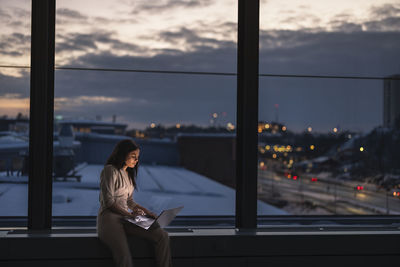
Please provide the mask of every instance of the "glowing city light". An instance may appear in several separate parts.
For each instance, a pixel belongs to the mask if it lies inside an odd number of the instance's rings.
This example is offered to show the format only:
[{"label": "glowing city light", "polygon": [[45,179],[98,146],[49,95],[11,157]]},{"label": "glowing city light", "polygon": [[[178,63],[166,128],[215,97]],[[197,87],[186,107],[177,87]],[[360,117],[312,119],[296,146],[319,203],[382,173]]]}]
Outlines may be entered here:
[{"label": "glowing city light", "polygon": [[282,128],[282,131],[286,131],[287,129],[286,125],[285,127],[284,125]]},{"label": "glowing city light", "polygon": [[264,128],[265,126],[265,129],[269,129],[270,127],[270,125],[269,124],[265,124]]},{"label": "glowing city light", "polygon": [[308,127],[307,129],[309,133],[310,132],[312,131],[312,127]]},{"label": "glowing city light", "polygon": [[363,152],[364,151],[364,147],[360,147],[360,151]]},{"label": "glowing city light", "polygon": [[310,145],[310,149],[313,150],[315,149],[315,146],[314,145]]},{"label": "glowing city light", "polygon": [[278,155],[274,154],[271,156],[275,159],[278,157],[276,156]]},{"label": "glowing city light", "polygon": [[270,150],[271,147],[268,145],[266,145],[265,148],[266,150]]},{"label": "glowing city light", "polygon": [[156,124],[155,123],[151,123],[150,126],[151,128],[155,128],[156,126]]},{"label": "glowing city light", "polygon": [[181,128],[181,126],[178,122],[178,124],[176,124],[176,128],[179,128],[177,129]]},{"label": "glowing city light", "polygon": [[337,133],[338,131],[339,130],[335,127],[334,129],[333,127],[333,132]]}]

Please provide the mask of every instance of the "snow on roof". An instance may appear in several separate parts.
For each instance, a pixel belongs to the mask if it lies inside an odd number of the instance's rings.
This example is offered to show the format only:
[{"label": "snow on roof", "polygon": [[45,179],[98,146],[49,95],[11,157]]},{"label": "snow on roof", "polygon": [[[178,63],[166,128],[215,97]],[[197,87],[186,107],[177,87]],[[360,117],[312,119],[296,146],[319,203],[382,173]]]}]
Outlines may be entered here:
[{"label": "snow on roof", "polygon": [[[140,165],[138,176],[138,189],[134,194],[135,201],[148,208],[158,213],[163,209],[185,205],[179,215],[195,215],[199,216],[226,215],[235,215],[235,190],[194,172],[178,167]],[[99,178],[103,165],[87,165],[78,172],[83,177],[80,183],[72,179],[65,182],[57,181],[53,183],[53,216],[96,216],[99,208]],[[27,216],[27,184],[15,184],[2,182],[0,186],[0,203],[7,203],[7,205],[0,205],[0,216]],[[259,215],[286,215],[286,212],[258,200],[257,208]]]}]

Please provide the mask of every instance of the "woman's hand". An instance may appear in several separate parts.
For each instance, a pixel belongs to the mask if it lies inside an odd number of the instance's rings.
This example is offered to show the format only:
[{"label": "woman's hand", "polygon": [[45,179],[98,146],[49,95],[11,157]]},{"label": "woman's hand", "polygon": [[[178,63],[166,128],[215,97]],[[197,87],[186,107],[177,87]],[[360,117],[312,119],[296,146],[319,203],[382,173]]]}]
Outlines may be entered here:
[{"label": "woman's hand", "polygon": [[135,217],[136,216],[142,215],[142,216],[146,215],[145,211],[137,207],[136,207],[132,210],[131,214]]}]

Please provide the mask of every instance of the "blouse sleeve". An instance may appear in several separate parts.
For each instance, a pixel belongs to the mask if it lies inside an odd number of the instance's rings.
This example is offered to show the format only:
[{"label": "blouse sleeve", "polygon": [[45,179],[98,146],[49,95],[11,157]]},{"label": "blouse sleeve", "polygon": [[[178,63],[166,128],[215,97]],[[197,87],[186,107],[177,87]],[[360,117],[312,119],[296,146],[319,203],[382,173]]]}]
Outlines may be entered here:
[{"label": "blouse sleeve", "polygon": [[132,191],[129,195],[127,200],[127,204],[130,209],[132,210],[137,204],[134,202],[133,197],[133,189]]},{"label": "blouse sleeve", "polygon": [[101,174],[100,188],[103,199],[103,203],[105,207],[106,208],[107,208],[113,205],[115,201],[115,187],[116,169],[111,166],[105,166]]}]

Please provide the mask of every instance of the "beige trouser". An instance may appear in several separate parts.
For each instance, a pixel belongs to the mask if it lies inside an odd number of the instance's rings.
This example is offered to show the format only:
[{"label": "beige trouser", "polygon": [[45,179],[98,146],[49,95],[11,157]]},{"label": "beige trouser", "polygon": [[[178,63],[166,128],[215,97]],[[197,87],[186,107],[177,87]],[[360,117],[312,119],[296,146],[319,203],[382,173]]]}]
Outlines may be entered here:
[{"label": "beige trouser", "polygon": [[124,222],[122,216],[105,209],[97,218],[97,231],[99,239],[107,245],[111,249],[114,261],[117,267],[133,267],[132,259],[127,238],[130,235],[147,239],[155,246],[155,258],[158,267],[172,267],[168,233],[158,226],[154,227],[152,226],[149,231],[128,222]]}]

